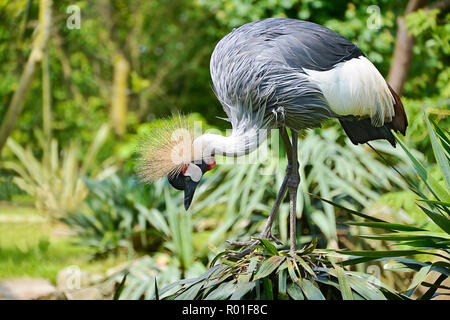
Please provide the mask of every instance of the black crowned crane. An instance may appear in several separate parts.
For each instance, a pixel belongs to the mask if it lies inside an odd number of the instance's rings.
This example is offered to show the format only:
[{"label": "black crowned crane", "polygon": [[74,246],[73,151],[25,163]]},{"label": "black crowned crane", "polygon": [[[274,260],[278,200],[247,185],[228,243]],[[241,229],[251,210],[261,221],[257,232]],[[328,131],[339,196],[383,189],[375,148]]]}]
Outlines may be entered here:
[{"label": "black crowned crane", "polygon": [[[193,139],[189,125],[181,116],[172,124],[154,131],[146,140],[141,149],[141,175],[145,181],[151,182],[166,175],[173,187],[184,191],[184,202],[186,211],[191,203],[195,189],[204,173],[215,165],[215,155],[240,156],[254,151],[264,139],[259,133],[262,129],[268,130],[278,128],[285,147],[288,160],[286,175],[260,238],[274,238],[271,233],[271,227],[283,197],[289,190],[290,212],[290,249],[295,251],[295,240],[296,196],[300,179],[298,171],[297,143],[299,130],[317,127],[324,121],[331,118],[337,118],[354,145],[377,139],[387,139],[395,148],[395,139],[391,130],[404,134],[408,123],[401,100],[379,72],[355,44],[333,31],[317,24],[293,19],[272,18],[246,24],[236,29],[219,41],[211,57],[210,69],[214,90],[232,126],[232,133],[229,137],[207,133]],[[288,127],[291,132],[291,141],[287,131]]]}]

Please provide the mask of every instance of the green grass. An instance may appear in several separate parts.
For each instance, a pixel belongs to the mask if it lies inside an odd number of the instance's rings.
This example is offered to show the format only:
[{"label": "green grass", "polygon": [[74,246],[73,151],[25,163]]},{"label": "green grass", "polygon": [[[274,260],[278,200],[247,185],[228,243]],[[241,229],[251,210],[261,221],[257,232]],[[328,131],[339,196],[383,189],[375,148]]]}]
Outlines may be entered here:
[{"label": "green grass", "polygon": [[57,275],[60,270],[69,266],[76,265],[85,271],[103,273],[108,269],[124,261],[125,257],[112,257],[102,260],[91,260],[92,251],[88,248],[77,246],[72,242],[71,236],[55,234],[55,229],[61,227],[51,224],[36,213],[35,208],[4,206],[0,208],[0,279],[16,277],[39,277],[46,278],[55,284]]}]

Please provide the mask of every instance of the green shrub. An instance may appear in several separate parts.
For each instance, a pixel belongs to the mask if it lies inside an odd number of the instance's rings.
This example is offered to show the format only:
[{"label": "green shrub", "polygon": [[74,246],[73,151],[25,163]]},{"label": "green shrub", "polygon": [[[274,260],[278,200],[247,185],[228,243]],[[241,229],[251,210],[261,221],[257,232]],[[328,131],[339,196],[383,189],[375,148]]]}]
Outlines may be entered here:
[{"label": "green shrub", "polygon": [[97,255],[102,256],[109,253],[117,253],[122,248],[126,249],[131,255],[135,250],[145,251],[157,249],[161,243],[164,235],[169,233],[168,227],[160,212],[163,207],[162,188],[158,187],[151,188],[145,185],[139,184],[134,178],[119,178],[116,174],[102,181],[83,179],[90,192],[82,207],[76,211],[70,212],[60,220],[77,232],[80,245],[88,246],[96,249]]},{"label": "green shrub", "polygon": [[109,129],[108,125],[103,125],[99,130],[91,143],[85,156],[81,162],[79,158],[80,149],[77,142],[73,141],[63,150],[59,149],[57,140],[44,138],[42,132],[36,130],[36,137],[39,143],[41,158],[36,157],[33,152],[31,146],[23,147],[9,137],[7,145],[17,159],[3,162],[3,167],[16,173],[13,182],[21,189],[33,197],[37,208],[43,213],[52,218],[60,218],[65,212],[73,210],[79,206],[87,195],[87,189],[82,180],[83,175],[102,176],[107,175],[116,170],[115,166],[106,166],[106,168],[93,168],[94,160],[108,134]]}]

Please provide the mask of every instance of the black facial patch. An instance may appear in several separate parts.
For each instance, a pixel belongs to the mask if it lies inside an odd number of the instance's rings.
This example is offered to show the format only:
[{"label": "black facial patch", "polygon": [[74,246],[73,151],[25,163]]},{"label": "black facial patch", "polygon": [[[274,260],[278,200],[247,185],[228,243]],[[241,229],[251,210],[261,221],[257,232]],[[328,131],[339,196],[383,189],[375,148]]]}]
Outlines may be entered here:
[{"label": "black facial patch", "polygon": [[175,189],[180,190],[184,190],[185,188],[185,184],[184,175],[181,173],[179,173],[179,174],[173,177],[168,177],[168,180],[169,182]]},{"label": "black facial patch", "polygon": [[197,164],[200,168],[202,172],[202,174],[206,173],[208,170],[209,164],[208,164],[202,160],[202,163],[201,164]]},{"label": "black facial patch", "polygon": [[[168,177],[169,182],[175,189],[180,190],[185,190],[186,186],[186,183],[189,183],[188,178],[190,181],[190,177],[186,176],[181,172],[180,173],[174,176]],[[203,174],[208,171],[209,164],[203,161],[202,162],[201,164],[193,163],[198,166],[199,166]]]}]

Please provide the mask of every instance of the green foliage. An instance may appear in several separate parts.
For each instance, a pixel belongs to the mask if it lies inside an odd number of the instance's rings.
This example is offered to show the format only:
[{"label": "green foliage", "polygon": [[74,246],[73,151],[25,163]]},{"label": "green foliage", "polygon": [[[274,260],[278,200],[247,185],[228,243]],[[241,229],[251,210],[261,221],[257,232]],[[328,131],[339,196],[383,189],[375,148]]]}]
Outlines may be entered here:
[{"label": "green foliage", "polygon": [[444,63],[445,59],[450,54],[450,25],[444,22],[450,18],[450,13],[441,13],[438,9],[428,10],[421,9],[406,16],[406,24],[409,31],[416,39],[416,44],[414,47],[414,54],[422,63],[413,65],[412,75],[404,88],[414,97],[422,96],[416,93],[427,92],[428,96],[431,93],[437,93],[443,98],[450,98],[450,86],[449,82],[450,72],[450,67]]},{"label": "green foliage", "polygon": [[[53,11],[58,18],[54,24],[54,34],[49,45],[52,107],[52,128],[57,141],[62,144],[76,135],[84,152],[87,147],[92,132],[110,118],[111,90],[115,57],[119,48],[130,63],[128,132],[135,133],[136,125],[177,110],[200,112],[210,123],[224,127],[225,123],[216,119],[216,115],[223,115],[210,87],[209,58],[216,42],[233,28],[250,21],[274,16],[304,19],[325,25],[356,42],[381,71],[383,75],[387,75],[396,31],[396,17],[402,14],[405,4],[386,0],[339,1],[309,0],[300,2],[291,0],[271,0],[257,1],[225,0],[203,1],[179,0],[168,2],[150,2],[141,0],[131,2],[115,1],[101,2],[91,5],[85,0],[75,2],[82,11],[81,29],[67,29],[67,7],[73,3],[67,0],[55,2]],[[417,38],[413,63],[406,89],[406,95],[414,98],[442,94],[447,97],[449,69],[443,62],[448,52],[448,26],[445,22],[445,15],[434,10],[423,10],[408,16],[408,27]],[[1,28],[0,61],[0,105],[7,106],[12,94],[16,88],[22,67],[29,53],[38,11],[38,2],[14,1],[0,5]],[[32,129],[41,124],[41,78],[37,77],[25,105],[23,114],[13,137],[20,145],[32,142]],[[380,29],[369,29],[366,24],[372,20],[372,13],[367,9],[372,5],[379,6],[382,24]],[[110,136],[99,160],[104,160],[116,152],[114,137]],[[0,118],[3,118],[6,108],[0,108]]]},{"label": "green foliage", "polygon": [[[209,59],[216,43],[233,28],[250,21],[274,16],[305,19],[331,28],[358,44],[385,77],[388,73],[397,29],[396,18],[404,13],[406,3],[386,0],[373,1],[279,0],[246,1],[242,0],[108,1],[76,1],[81,10],[81,28],[71,30],[66,27],[67,8],[73,1],[53,1],[53,22],[51,39],[48,48],[51,88],[52,141],[47,141],[35,130],[42,125],[42,74],[38,70],[15,130],[2,155],[0,182],[0,200],[15,201],[26,192],[42,210],[56,217],[72,212],[66,219],[79,232],[82,242],[99,255],[126,250],[131,258],[133,252],[151,254],[130,265],[121,298],[149,298],[155,295],[155,278],[162,298],[165,294],[161,289],[174,281],[201,275],[208,260],[215,258],[210,252],[224,250],[224,239],[249,238],[259,232],[284,176],[285,159],[275,153],[267,155],[272,161],[250,165],[219,164],[215,170],[205,176],[196,193],[190,214],[182,209],[182,194],[174,191],[163,181],[151,186],[140,186],[132,179],[105,178],[118,168],[125,175],[134,175],[134,152],[139,137],[143,136],[150,126],[159,124],[157,118],[179,110],[186,114],[193,111],[193,118],[223,130],[229,124],[215,117],[225,116],[210,87]],[[448,13],[435,10],[420,10],[406,17],[407,29],[416,37],[413,60],[402,99],[410,124],[403,144],[408,146],[409,153],[399,155],[399,150],[377,141],[372,145],[405,176],[405,181],[383,164],[370,148],[352,146],[341,130],[330,128],[306,132],[299,144],[301,183],[298,199],[298,243],[305,244],[317,237],[320,247],[340,246],[362,253],[374,248],[382,253],[373,257],[358,256],[351,268],[361,277],[367,262],[379,264],[400,252],[414,254],[426,245],[435,250],[447,244],[446,225],[448,177],[446,162],[449,154],[447,139],[450,68],[445,64],[449,51],[449,34]],[[315,297],[317,286],[324,297],[351,299],[374,297],[377,291],[359,292],[364,286],[328,255],[324,261],[326,278],[321,282],[314,266],[316,255],[310,252],[303,260],[284,257],[302,277],[302,286],[294,283],[287,267],[281,273],[265,263],[266,253],[259,247],[252,272],[262,271],[270,273],[236,289],[231,277],[221,283],[223,292],[233,291],[229,297],[302,298]],[[0,120],[4,116],[30,52],[30,45],[36,32],[39,1],[0,1]],[[120,138],[105,132],[111,117],[115,63],[119,55],[125,58],[130,68],[127,92],[126,133]],[[442,281],[441,276],[431,285],[421,279],[432,270],[443,270],[441,265],[430,264],[423,255],[415,256],[417,260],[395,257],[398,268],[420,271],[408,290],[430,285],[423,299],[432,297]],[[415,205],[416,193],[407,189],[406,181],[413,181],[413,176],[404,165],[405,159],[412,159],[422,179],[411,188],[422,197],[421,207]],[[288,204],[282,203],[275,225],[282,241],[287,242]],[[220,290],[209,296],[203,284],[183,280],[183,288],[200,297],[220,297]],[[432,136],[426,134],[429,125],[422,116],[424,106],[431,106],[425,110],[441,128]],[[369,9],[374,4],[380,8],[380,29],[367,27],[374,17]],[[408,278],[393,279],[384,273],[385,280],[396,289],[408,282]],[[349,218],[346,208],[350,208],[357,219],[344,227],[335,221]],[[283,251],[266,244],[266,248],[275,257]],[[393,219],[385,219],[382,210],[387,204]],[[227,274],[236,274],[236,269],[220,263]],[[163,251],[168,264],[161,263],[157,252]],[[122,281],[124,274],[120,272],[115,280]],[[308,265],[318,278],[307,272]],[[383,296],[397,297],[382,290]],[[50,257],[37,250],[34,254]],[[361,233],[368,237],[354,237]],[[93,133],[102,128],[94,138]]]},{"label": "green foliage", "polygon": [[164,234],[168,234],[169,230],[167,225],[160,212],[163,205],[162,188],[150,188],[144,185],[137,184],[136,180],[132,178],[121,179],[114,175],[105,180],[99,181],[84,179],[90,193],[84,203],[85,210],[80,209],[69,213],[60,220],[76,231],[79,237],[77,241],[82,245],[94,248],[98,257],[112,252],[117,253],[119,249],[124,248],[131,254],[136,249],[144,251],[159,245]]},{"label": "green foliage", "polygon": [[25,193],[19,188],[17,186],[13,181],[13,176],[12,176],[8,174],[1,174],[0,172],[0,201],[12,201],[14,196],[19,195]]},{"label": "green foliage", "polygon": [[448,106],[448,98],[442,97],[426,97],[421,100],[405,98],[402,99],[406,109],[409,124],[404,141],[413,149],[421,152],[425,155],[425,159],[428,163],[432,163],[434,158],[431,146],[431,142],[427,133],[427,126],[423,114],[424,112],[433,118],[436,123],[438,123],[441,128],[448,128],[450,125],[450,120]]},{"label": "green foliage", "polygon": [[117,294],[116,299],[127,300],[150,299],[156,295],[156,288],[164,287],[180,279],[181,277],[181,273],[178,267],[176,260],[169,257],[161,253],[159,256],[153,257],[147,256],[139,258],[130,263],[122,270],[111,276],[108,281],[111,282],[123,281],[125,275],[126,275],[126,279],[123,284],[121,292]]},{"label": "green foliage", "polygon": [[[400,249],[381,251],[368,250],[364,251],[337,251],[316,249],[317,240],[295,252],[278,249],[275,245],[264,239],[259,239],[261,244],[255,245],[256,250],[242,258],[233,258],[238,251],[227,249],[214,257],[207,271],[199,277],[175,282],[158,291],[159,299],[264,299],[293,299],[297,300],[336,299],[409,299],[421,284],[430,289],[416,298],[421,299],[431,299],[441,293],[436,293],[444,279],[450,275],[450,265],[448,257],[450,246],[450,232],[448,192],[441,192],[438,182],[432,180],[427,171],[405,146],[399,142],[413,164],[413,168],[425,183],[431,197],[426,196],[414,183],[410,185],[427,207],[418,205],[423,211],[441,231],[435,231],[410,225],[390,223],[377,218],[373,218],[357,211],[347,210],[351,215],[365,219],[361,221],[349,221],[345,224],[374,229],[381,229],[389,232],[375,235],[359,235],[360,238],[384,241],[393,241],[393,245]],[[348,270],[343,268],[369,262],[393,261],[397,263],[385,264],[385,269],[400,271],[417,272],[409,287],[401,294],[369,274]],[[426,120],[443,179],[447,180],[449,156],[447,151],[450,144],[447,134],[435,124],[433,129],[428,117]],[[425,256],[430,257],[440,257],[440,261],[423,262],[407,257]],[[442,274],[432,283],[424,282],[431,270]],[[346,209],[329,200],[325,201],[340,209]]]},{"label": "green foliage", "polygon": [[76,265],[86,272],[103,273],[108,269],[124,261],[124,257],[111,257],[105,260],[91,261],[90,256],[94,253],[92,249],[75,245],[66,237],[62,235],[68,232],[59,225],[57,229],[38,213],[34,207],[0,206],[0,279],[26,277],[48,278],[52,283],[56,283],[58,272],[69,266]]},{"label": "green foliage", "polygon": [[[236,261],[233,257],[234,252],[227,250],[216,256],[211,263],[210,268],[203,274],[196,278],[175,282],[159,290],[159,299],[192,300],[196,299],[207,300],[239,300],[243,299],[258,300],[323,300],[327,299],[360,300],[383,300],[387,297],[399,299],[405,298],[388,287],[380,284],[366,275],[362,275],[345,270],[333,262],[333,255],[328,251],[316,249],[316,241],[295,252],[279,250],[269,241],[265,240],[256,246],[256,251]],[[219,264],[215,265],[215,262],[220,260]]]},{"label": "green foliage", "polygon": [[[299,142],[300,157],[300,175],[304,183],[300,185],[299,202],[299,212],[304,211],[325,235],[328,240],[336,238],[335,211],[332,206],[321,203],[307,194],[315,194],[327,199],[336,199],[341,203],[350,203],[362,206],[371,201],[375,201],[384,190],[392,190],[396,187],[405,188],[404,182],[396,176],[392,169],[380,163],[367,148],[355,147],[347,138],[343,147],[339,142],[339,133],[333,128],[321,130],[319,135],[310,133]],[[382,150],[388,154],[395,152],[383,142],[376,142],[372,144],[377,148]]]},{"label": "green foliage", "polygon": [[[223,248],[225,239],[241,239],[249,237],[259,231],[266,217],[262,213],[268,212],[283,178],[285,162],[284,157],[278,158],[269,152],[267,155],[268,163],[245,164],[241,163],[237,166],[219,163],[212,173],[207,173],[198,189],[189,214],[183,211],[182,194],[173,191],[168,184],[161,181],[149,188],[161,188],[160,195],[163,199],[164,207],[158,208],[169,226],[168,238],[165,246],[173,256],[172,260],[186,276],[195,266],[195,262],[204,261],[208,258],[212,259],[211,248]],[[374,154],[349,145],[342,148],[336,140],[339,136],[334,127],[319,131],[310,131],[299,141],[303,165],[301,169],[303,194],[299,194],[299,205],[306,219],[301,228],[310,227],[311,236],[317,236],[323,239],[320,244],[327,246],[327,241],[335,238],[324,232],[335,229],[335,214],[342,214],[342,210],[327,204],[329,212],[323,211],[324,205],[317,197],[309,195],[315,193],[336,199],[344,204],[360,203],[361,206],[378,198],[380,194],[371,190],[391,189],[395,186],[403,188],[404,184],[394,173],[392,169],[381,164],[374,158]],[[146,277],[129,274],[127,283],[135,283],[133,290],[129,289],[128,298],[134,290],[139,290],[139,296],[151,296],[154,289],[154,277]],[[282,204],[278,223],[281,231],[279,237],[286,242],[288,217],[287,204]],[[381,143],[376,146],[387,152],[391,151]],[[316,223],[322,216],[323,221],[317,230]],[[297,239],[301,243],[307,241],[308,236]],[[272,254],[278,251],[266,243]],[[350,185],[344,181],[358,181],[358,184]],[[146,285],[138,288],[136,286],[145,280]],[[275,139],[271,149],[276,154]],[[143,262],[149,268],[153,268],[150,262]],[[160,289],[163,283],[157,279]],[[133,267],[126,269],[131,272]]]},{"label": "green foliage", "polygon": [[[428,226],[420,228],[403,224],[396,224],[384,222],[347,222],[347,224],[362,226],[373,229],[382,229],[388,232],[366,235],[358,235],[362,238],[383,241],[389,241],[390,245],[402,250],[374,251],[342,251],[341,253],[353,256],[353,259],[347,260],[344,264],[349,265],[376,260],[380,261],[391,257],[398,261],[394,268],[404,271],[414,271],[418,272],[405,293],[407,296],[411,296],[423,282],[431,271],[439,272],[443,277],[438,277],[434,283],[424,283],[429,289],[418,299],[429,299],[436,296],[436,292],[444,278],[450,276],[450,261],[448,254],[450,247],[450,199],[447,185],[450,171],[449,166],[450,157],[448,151],[449,142],[448,134],[434,123],[432,124],[425,114],[425,119],[440,173],[440,180],[435,180],[430,173],[408,149],[400,140],[399,143],[409,158],[415,171],[423,184],[411,183],[410,186],[419,198],[417,205],[429,220]],[[438,256],[439,260],[422,262],[418,260],[399,258],[400,257],[414,255],[421,256],[426,255],[426,259]]]},{"label": "green foliage", "polygon": [[[35,198],[37,208],[42,212],[56,218],[68,211],[73,210],[79,206],[87,195],[87,190],[81,179],[83,175],[88,174],[99,150],[106,138],[108,133],[108,126],[104,125],[99,130],[93,140],[84,158],[80,162],[79,157],[79,146],[76,141],[72,141],[68,148],[64,150],[62,160],[59,155],[58,142],[54,139],[48,140],[44,138],[41,132],[37,130],[36,135],[41,149],[42,159],[37,159],[34,155],[30,147],[25,149],[17,143],[11,137],[6,144],[19,161],[5,161],[2,167],[16,172],[19,176],[13,178],[14,183],[24,191]],[[97,174],[106,174],[115,168],[112,167],[106,167],[103,172]]]},{"label": "green foliage", "polygon": [[96,256],[105,256],[110,253],[118,253],[121,249],[126,251],[131,258],[136,251],[141,253],[148,252],[153,252],[165,247],[176,256],[181,273],[187,270],[194,264],[194,242],[192,238],[193,229],[191,221],[191,215],[186,213],[179,204],[182,199],[173,195],[173,190],[162,179],[151,186],[139,183],[134,177],[121,178],[115,175],[107,179],[100,181],[85,179],[84,180],[90,192],[80,210],[67,213],[61,220],[76,231],[79,237],[78,241],[82,245],[91,247],[96,250]]},{"label": "green foliage", "polygon": [[[241,163],[237,166],[220,162],[226,159],[220,159],[216,168],[202,179],[189,212],[183,210],[183,195],[169,186],[164,179],[148,186],[139,184],[135,179],[112,177],[104,181],[85,180],[90,192],[84,207],[62,220],[77,230],[83,244],[93,247],[99,255],[125,248],[130,254],[134,251],[153,255],[156,251],[167,250],[180,277],[198,273],[211,255],[211,248],[223,248],[226,240],[247,238],[259,232],[272,205],[278,188],[284,177],[285,159],[275,157],[278,135],[273,134],[269,153],[254,164]],[[382,165],[374,158],[375,154],[352,146],[347,140],[344,147],[339,145],[339,135],[336,129],[329,128],[319,131],[308,131],[300,142],[301,168],[303,194],[299,194],[299,205],[305,219],[299,221],[302,229],[309,228],[311,235],[297,239],[300,243],[307,242],[312,236],[321,238],[321,244],[326,246],[328,240],[334,239],[332,232],[326,234],[335,227],[334,217],[338,212],[330,204],[327,212],[322,210],[324,206],[317,198],[309,195],[316,193],[326,197],[330,196],[345,204],[349,203],[362,205],[378,198],[379,193],[370,190],[390,190],[394,187],[402,187],[404,183],[395,176],[390,168]],[[280,228],[279,238],[287,242],[288,207],[283,203],[277,223]],[[153,280],[136,275],[131,269],[126,283],[141,283],[146,280],[145,296],[151,295],[146,290],[154,290]],[[126,296],[133,295],[134,289],[128,289]],[[144,265],[152,266],[149,260],[142,260]],[[345,181],[359,181],[352,186]],[[145,241],[154,245],[142,245]],[[383,142],[378,147],[383,148]],[[163,283],[158,283],[161,288]]]}]

